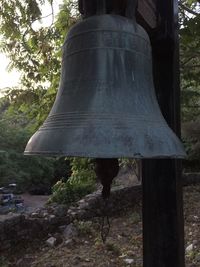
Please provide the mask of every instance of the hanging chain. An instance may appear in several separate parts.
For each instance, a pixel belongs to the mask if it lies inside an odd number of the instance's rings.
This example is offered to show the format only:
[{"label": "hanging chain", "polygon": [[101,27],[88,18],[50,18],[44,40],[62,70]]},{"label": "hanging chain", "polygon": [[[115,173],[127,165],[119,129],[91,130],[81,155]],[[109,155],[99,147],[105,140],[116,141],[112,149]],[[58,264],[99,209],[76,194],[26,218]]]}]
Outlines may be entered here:
[{"label": "hanging chain", "polygon": [[102,185],[103,186],[101,195],[102,197],[102,210],[101,208],[102,217],[100,222],[101,232],[101,236],[103,243],[105,243],[110,230],[109,211],[110,210],[109,199],[111,188],[112,181],[117,175],[119,170],[119,166],[118,159],[114,158],[99,158],[95,159],[95,172],[97,177],[100,181]]},{"label": "hanging chain", "polygon": [[110,230],[110,223],[108,213],[109,207],[108,203],[109,205],[109,198],[103,199],[104,203],[103,204],[102,214],[103,216],[101,218],[101,236],[103,243],[105,243]]}]

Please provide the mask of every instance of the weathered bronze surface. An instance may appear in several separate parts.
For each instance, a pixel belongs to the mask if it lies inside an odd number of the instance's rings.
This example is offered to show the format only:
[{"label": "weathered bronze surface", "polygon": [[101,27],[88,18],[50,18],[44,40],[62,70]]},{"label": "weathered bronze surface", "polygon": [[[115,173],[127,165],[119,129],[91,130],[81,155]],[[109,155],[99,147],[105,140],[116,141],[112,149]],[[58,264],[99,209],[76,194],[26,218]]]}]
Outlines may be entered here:
[{"label": "weathered bronze surface", "polygon": [[90,17],[78,23],[70,30],[63,47],[63,58],[60,85],[54,105],[48,117],[42,126],[33,136],[28,143],[25,151],[26,155],[38,154],[49,155],[56,155],[79,156],[99,158],[116,158],[121,157],[144,158],[183,158],[185,154],[182,144],[166,123],[160,111],[154,91],[152,72],[151,48],[148,36],[141,26],[132,20],[118,15],[100,15]]}]

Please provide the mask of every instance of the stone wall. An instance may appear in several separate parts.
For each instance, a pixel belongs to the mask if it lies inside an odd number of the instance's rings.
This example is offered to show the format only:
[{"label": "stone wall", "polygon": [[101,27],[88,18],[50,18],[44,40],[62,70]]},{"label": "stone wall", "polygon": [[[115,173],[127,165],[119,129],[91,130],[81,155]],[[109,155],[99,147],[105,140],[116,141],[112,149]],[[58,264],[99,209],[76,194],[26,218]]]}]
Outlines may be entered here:
[{"label": "stone wall", "polygon": [[[101,216],[105,204],[102,200],[100,190],[87,196],[69,208],[65,205],[53,205],[49,206],[29,215],[25,214],[12,214],[0,216],[0,252],[2,251],[11,249],[15,246],[23,242],[29,242],[34,239],[39,238],[39,239],[47,237],[49,233],[54,232],[60,226],[70,224],[74,219],[86,220],[95,217]],[[132,207],[141,200],[142,193],[142,189],[140,185],[122,188],[117,187],[112,191],[108,205],[109,216],[112,216]],[[188,174],[183,176],[183,183],[184,185],[200,183],[200,174]]]},{"label": "stone wall", "polygon": [[183,176],[183,185],[186,186],[191,185],[200,184],[200,173],[184,173]]},{"label": "stone wall", "polygon": [[[11,249],[15,246],[25,242],[31,242],[31,240],[39,238],[39,239],[44,238],[50,233],[54,232],[59,226],[67,225],[74,221],[72,220],[79,219],[83,220],[90,219],[93,217],[101,216],[103,207],[106,204],[102,201],[100,191],[88,195],[83,199],[78,202],[73,206],[69,208],[64,205],[52,205],[45,209],[41,209],[37,212],[33,213],[29,215],[21,214],[10,214],[0,217],[0,252]],[[135,187],[121,188],[117,188],[112,192],[108,206],[109,211],[109,215],[111,216],[121,211],[129,208],[134,206],[134,204],[140,201],[141,195],[141,186],[133,186]]]},{"label": "stone wall", "polygon": [[37,238],[42,238],[46,236],[50,232],[54,231],[56,226],[59,225],[58,218],[55,217],[51,219],[47,219],[47,217],[43,218],[32,218],[31,216],[27,216],[19,214],[10,214],[5,216],[0,216],[2,217],[0,221],[0,252],[11,249],[11,248],[19,245],[25,242],[25,243]]}]

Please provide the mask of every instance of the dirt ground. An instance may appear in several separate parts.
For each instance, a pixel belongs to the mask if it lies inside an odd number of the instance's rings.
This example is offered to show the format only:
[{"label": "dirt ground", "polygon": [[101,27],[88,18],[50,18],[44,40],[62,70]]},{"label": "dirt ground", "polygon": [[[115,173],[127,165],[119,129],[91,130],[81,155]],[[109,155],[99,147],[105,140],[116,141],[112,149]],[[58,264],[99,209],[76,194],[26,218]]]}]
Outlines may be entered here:
[{"label": "dirt ground", "polygon": [[[43,207],[44,207],[49,198],[49,196],[37,195],[31,195],[27,193],[21,195],[17,195],[24,200],[24,207],[23,209],[19,209],[18,212],[23,212],[30,213],[34,212]],[[14,204],[13,206],[0,206],[0,220],[4,220],[7,217],[9,217],[13,215],[9,213],[9,209],[12,213],[12,209],[16,209],[15,208]],[[1,194],[0,197],[1,199]],[[16,210],[15,212],[17,212]],[[1,267],[1,264],[0,266]]]},{"label": "dirt ground", "polygon": [[[114,267],[142,267],[142,230],[141,207],[141,203],[138,203],[134,208],[123,213],[114,218],[111,218],[111,228],[106,242],[104,245],[101,239],[100,219],[86,222],[74,222],[78,232],[78,236],[70,240],[60,239],[58,243],[55,247],[49,247],[44,240],[35,241],[31,244],[26,244],[26,248],[22,249],[16,253],[14,252],[8,255],[4,255],[2,261],[4,265],[0,265],[2,267],[12,266],[27,267]],[[200,186],[190,186],[184,188],[184,203],[185,227],[186,267],[200,267]],[[54,237],[58,235],[58,233],[54,233]]]},{"label": "dirt ground", "polygon": [[25,207],[28,208],[32,209],[33,210],[44,207],[45,204],[48,200],[49,196],[37,195],[31,195],[27,193],[26,194],[22,194],[21,196],[24,200]]}]

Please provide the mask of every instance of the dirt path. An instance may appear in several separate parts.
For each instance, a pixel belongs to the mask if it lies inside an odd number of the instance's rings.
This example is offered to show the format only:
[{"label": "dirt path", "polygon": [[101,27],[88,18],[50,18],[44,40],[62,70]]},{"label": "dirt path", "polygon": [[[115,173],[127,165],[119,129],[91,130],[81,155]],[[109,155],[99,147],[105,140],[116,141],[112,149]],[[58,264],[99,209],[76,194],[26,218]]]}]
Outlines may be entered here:
[{"label": "dirt path", "polygon": [[43,207],[48,200],[49,196],[37,195],[31,195],[27,193],[26,194],[22,194],[21,196],[24,200],[24,203],[26,207],[35,208],[39,208]]}]

